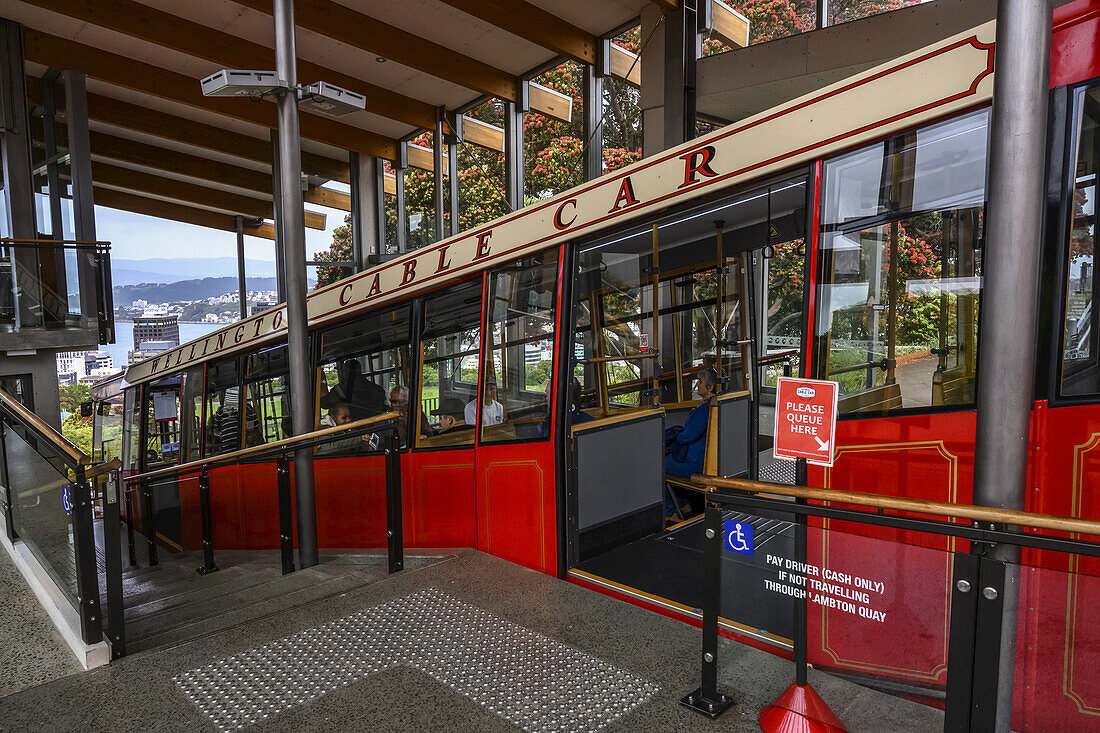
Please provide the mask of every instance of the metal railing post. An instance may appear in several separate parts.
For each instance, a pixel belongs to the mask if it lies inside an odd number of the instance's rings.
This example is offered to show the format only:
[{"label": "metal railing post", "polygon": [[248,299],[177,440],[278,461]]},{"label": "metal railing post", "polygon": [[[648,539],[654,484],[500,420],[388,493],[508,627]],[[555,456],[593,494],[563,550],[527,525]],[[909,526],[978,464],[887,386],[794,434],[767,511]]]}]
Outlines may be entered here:
[{"label": "metal railing post", "polygon": [[137,566],[136,543],[133,522],[134,515],[133,506],[133,492],[131,487],[127,483],[119,488],[124,492],[126,505],[126,527],[127,545],[129,565],[133,567]]},{"label": "metal railing post", "polygon": [[77,603],[81,629],[81,637],[86,644],[95,644],[102,640],[102,634],[98,577],[92,521],[91,490],[82,465],[77,465],[74,479],[70,487],[72,533],[77,586]]},{"label": "metal railing post", "polygon": [[210,502],[209,476],[208,469],[202,468],[199,479],[199,485],[201,520],[203,552],[203,565],[195,570],[201,575],[209,574],[218,570],[215,562],[213,546],[213,539],[212,516]]},{"label": "metal railing post", "polygon": [[702,615],[702,656],[701,687],[680,700],[681,705],[715,720],[732,705],[732,698],[717,691],[718,653],[718,621],[720,612],[721,560],[721,551],[723,540],[722,511],[719,506],[708,503],[704,519],[705,533],[703,559],[703,577],[704,593]]},{"label": "metal railing post", "polygon": [[148,564],[152,566],[158,564],[156,533],[153,493],[151,482],[147,480],[140,481],[142,505],[142,516],[143,532],[146,536],[148,559]]},{"label": "metal railing post", "polygon": [[400,438],[397,431],[392,431],[385,437],[386,497],[388,553],[389,573],[394,573],[403,569],[402,492],[402,484],[400,460]]},{"label": "metal railing post", "polygon": [[109,473],[105,478],[105,490],[103,496],[103,527],[107,609],[107,633],[113,659],[125,656],[124,606],[121,559],[121,542],[119,534],[120,516],[120,501],[119,492],[122,488],[118,470]]},{"label": "metal railing post", "polygon": [[290,482],[290,472],[289,459],[285,453],[277,458],[276,472],[277,476],[282,570],[282,574],[288,574],[295,571],[293,555],[292,522],[292,498]]},{"label": "metal railing post", "polygon": [[10,542],[14,543],[19,538],[14,526],[14,517],[12,509],[12,493],[9,487],[5,445],[6,427],[4,421],[0,418],[0,477],[3,481],[3,495],[0,499],[3,508],[6,533]]}]

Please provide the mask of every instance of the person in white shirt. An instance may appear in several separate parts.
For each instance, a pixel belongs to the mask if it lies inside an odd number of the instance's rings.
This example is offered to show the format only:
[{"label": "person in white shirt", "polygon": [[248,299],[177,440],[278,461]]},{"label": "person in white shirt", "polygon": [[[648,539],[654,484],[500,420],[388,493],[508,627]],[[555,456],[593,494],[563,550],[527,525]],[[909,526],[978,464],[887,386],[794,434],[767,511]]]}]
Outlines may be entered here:
[{"label": "person in white shirt", "polygon": [[[486,426],[504,423],[504,413],[502,404],[496,401],[497,387],[495,381],[488,381],[485,386],[483,397],[482,418],[482,424]],[[477,425],[477,400],[475,399],[465,405],[464,414],[466,425]]]}]

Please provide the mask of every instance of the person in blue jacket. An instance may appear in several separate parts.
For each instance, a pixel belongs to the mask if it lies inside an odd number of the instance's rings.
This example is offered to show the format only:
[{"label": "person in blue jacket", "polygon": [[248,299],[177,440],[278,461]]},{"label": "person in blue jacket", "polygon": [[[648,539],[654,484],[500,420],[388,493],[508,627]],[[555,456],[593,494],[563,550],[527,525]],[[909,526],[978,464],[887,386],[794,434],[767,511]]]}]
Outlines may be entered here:
[{"label": "person in blue jacket", "polygon": [[709,400],[716,392],[718,379],[713,369],[706,368],[697,373],[696,392],[703,401],[694,408],[682,430],[670,440],[665,458],[665,473],[687,478],[696,473],[702,473],[704,466],[709,410]]}]

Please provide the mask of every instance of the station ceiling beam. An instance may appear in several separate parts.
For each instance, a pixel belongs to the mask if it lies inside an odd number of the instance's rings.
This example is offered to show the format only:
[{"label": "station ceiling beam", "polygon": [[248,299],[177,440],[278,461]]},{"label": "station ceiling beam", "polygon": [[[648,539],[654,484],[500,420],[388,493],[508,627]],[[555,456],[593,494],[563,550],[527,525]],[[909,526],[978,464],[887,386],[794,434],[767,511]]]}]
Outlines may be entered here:
[{"label": "station ceiling beam", "polygon": [[680,5],[679,0],[650,0],[653,4],[665,10],[674,11],[678,9]]},{"label": "station ceiling beam", "polygon": [[595,64],[598,44],[596,36],[536,6],[522,0],[442,0],[444,3],[537,45],[552,51],[564,57],[583,64]]},{"label": "station ceiling beam", "polygon": [[[244,168],[220,161],[132,140],[93,130],[90,134],[90,143],[93,156],[141,166],[168,173],[182,175],[208,182],[227,185],[272,196],[273,192],[271,173]],[[345,211],[351,211],[350,195],[328,189],[315,187],[303,192],[304,202]]]},{"label": "station ceiling beam", "polygon": [[[99,27],[105,28],[228,68],[251,69],[273,69],[275,64],[273,49],[131,0],[24,0],[29,3]],[[298,59],[298,76],[308,83],[323,80],[365,95],[366,111],[420,128],[432,128],[435,120],[435,110],[433,106],[333,69]]]},{"label": "station ceiling beam", "polygon": [[[125,102],[90,92],[87,96],[90,120],[164,139],[268,165],[272,165],[272,146],[268,140],[262,140]],[[350,183],[350,169],[346,162],[302,151],[303,172],[314,176],[346,183]],[[28,98],[32,103],[41,104],[41,80],[35,77],[27,77]]]},{"label": "station ceiling beam", "polygon": [[[270,103],[228,98],[204,97],[197,79],[159,67],[133,60],[35,30],[24,28],[25,57],[30,62],[80,71],[93,78],[133,90],[272,129],[276,128],[276,106]],[[302,114],[300,123],[302,137],[344,149],[392,160],[396,158],[396,141],[369,131],[309,114]]]},{"label": "station ceiling beam", "polygon": [[[295,19],[296,25],[321,35],[488,96],[509,101],[517,101],[517,78],[505,71],[390,25],[331,0],[296,0]],[[233,0],[239,4],[270,15],[272,11],[272,0]],[[434,119],[430,124],[417,126],[427,129],[434,128]]]},{"label": "station ceiling beam", "polygon": [[[172,199],[185,204],[190,203],[252,218],[272,219],[273,213],[271,201],[216,189],[198,184],[191,183],[97,161],[92,161],[92,177],[95,184]],[[322,214],[305,211],[305,227],[324,231],[326,217]]]},{"label": "station ceiling beam", "polygon": [[[148,216],[230,232],[236,232],[236,218],[230,215],[166,201],[99,186],[94,186],[94,197],[96,205]],[[274,229],[267,223],[258,228],[246,227],[245,233],[249,235],[274,240]]]}]

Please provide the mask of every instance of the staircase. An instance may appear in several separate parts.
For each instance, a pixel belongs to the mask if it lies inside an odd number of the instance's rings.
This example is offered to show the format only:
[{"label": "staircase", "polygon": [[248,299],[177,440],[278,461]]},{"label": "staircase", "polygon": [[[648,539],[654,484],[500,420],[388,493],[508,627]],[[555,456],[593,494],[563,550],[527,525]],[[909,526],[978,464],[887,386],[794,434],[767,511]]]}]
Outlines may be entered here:
[{"label": "staircase", "polygon": [[[194,570],[202,564],[202,551],[169,554],[162,550],[160,564],[149,566],[143,561],[133,567],[125,565],[122,573],[127,654],[174,646],[290,609],[325,599],[387,578],[386,554],[355,555],[349,554],[322,555],[320,565],[283,575],[278,552],[227,551],[216,554],[219,571],[201,576]],[[406,557],[406,569],[434,559]]]}]

